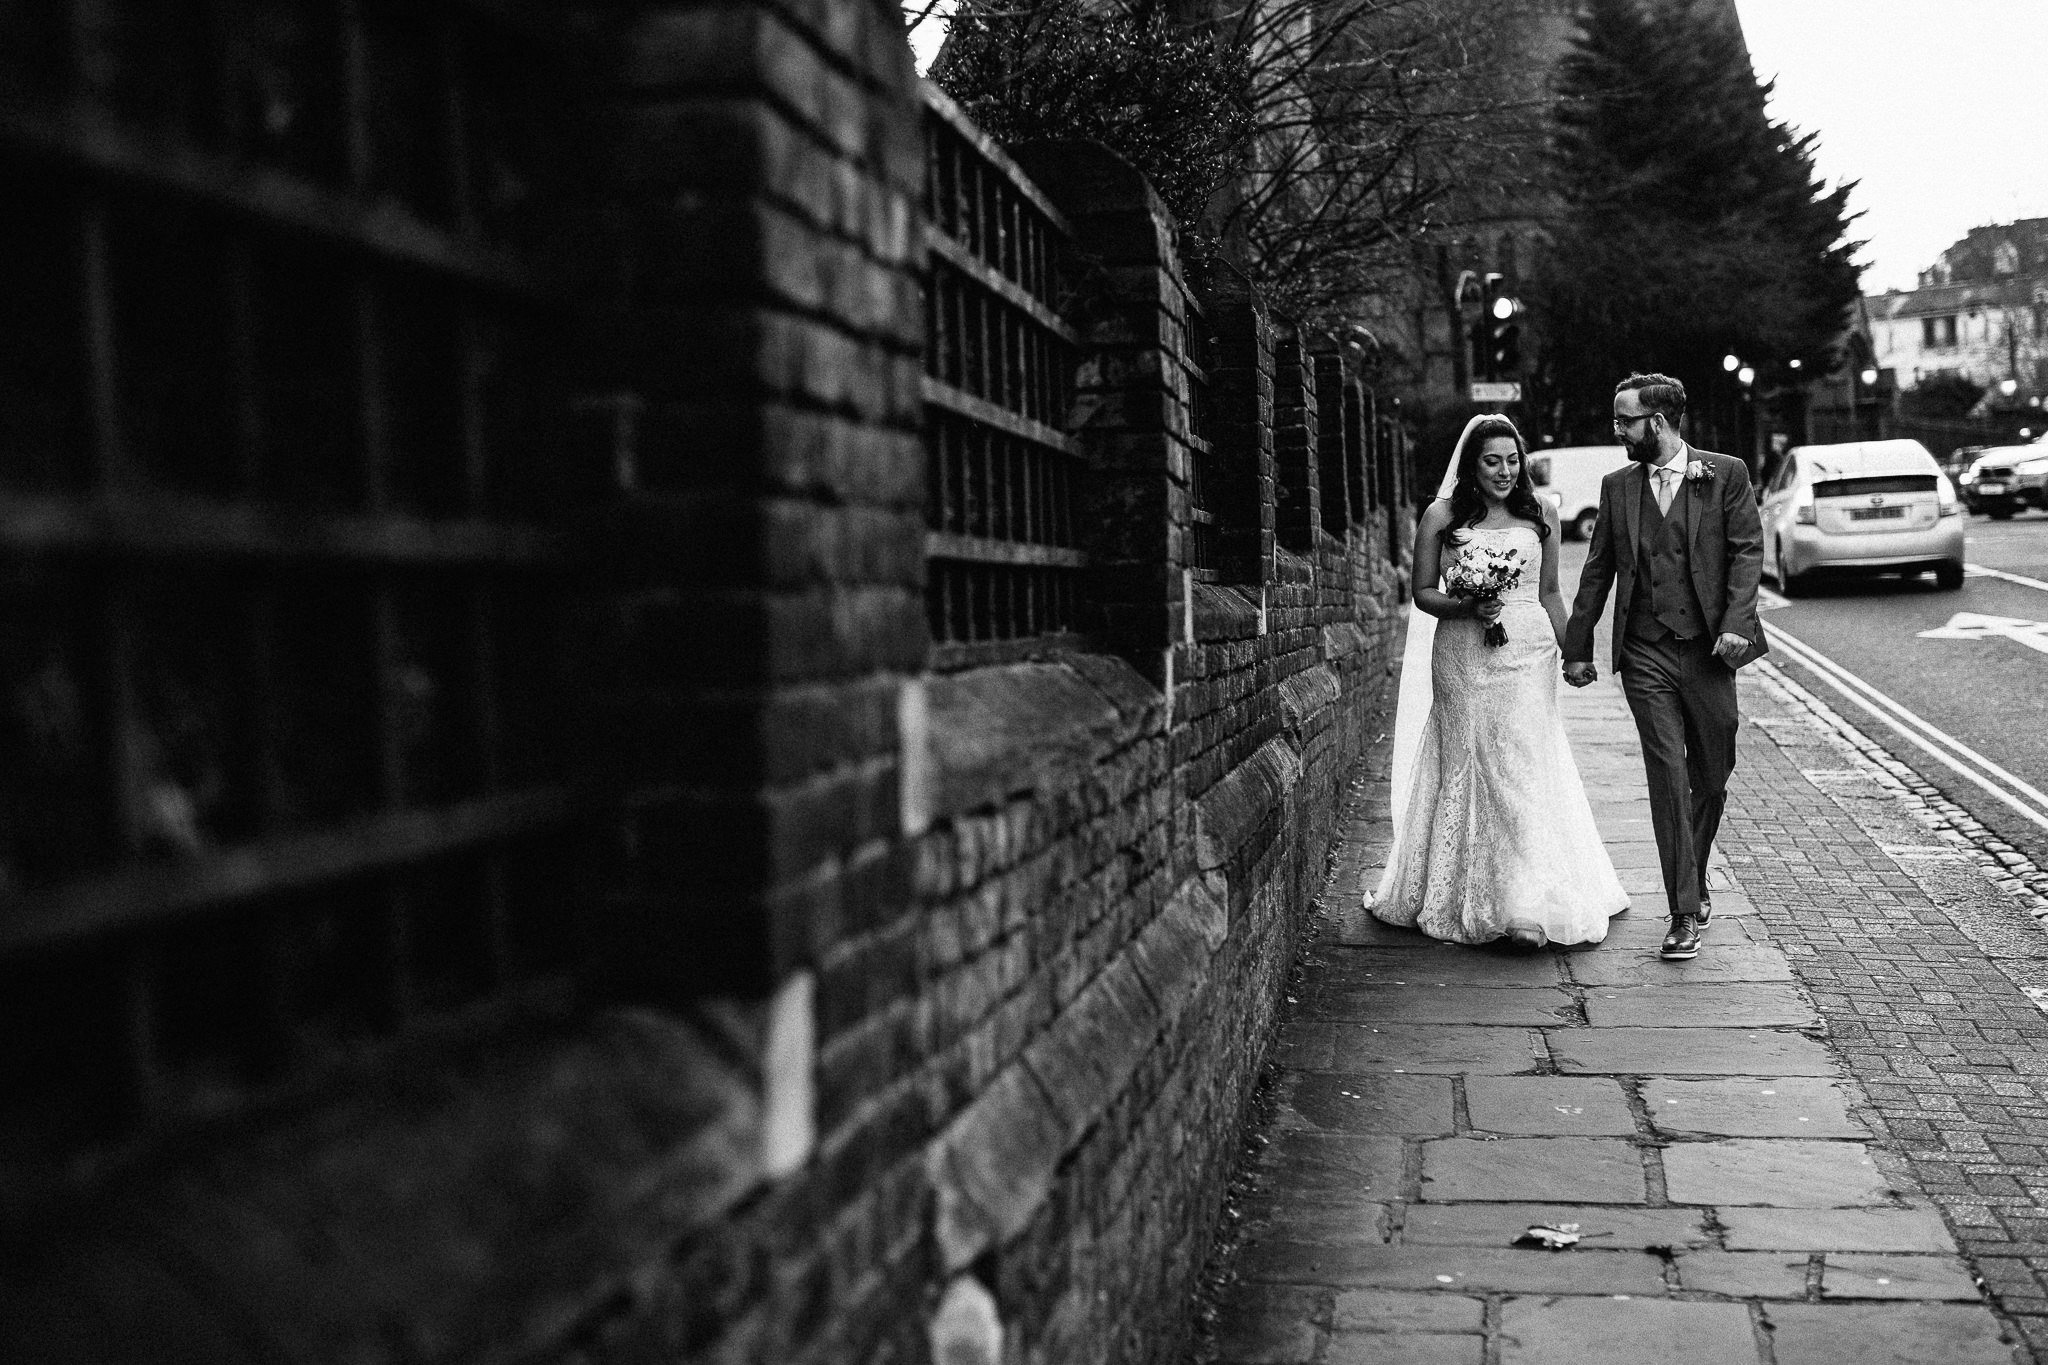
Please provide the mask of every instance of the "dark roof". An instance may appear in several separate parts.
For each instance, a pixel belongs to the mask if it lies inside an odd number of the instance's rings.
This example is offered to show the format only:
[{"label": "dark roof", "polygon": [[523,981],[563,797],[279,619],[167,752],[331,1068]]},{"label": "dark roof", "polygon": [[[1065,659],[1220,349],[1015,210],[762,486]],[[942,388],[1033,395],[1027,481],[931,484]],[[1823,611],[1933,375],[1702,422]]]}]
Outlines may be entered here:
[{"label": "dark roof", "polygon": [[2048,296],[2048,270],[2028,276],[2005,277],[1995,281],[1972,282],[1930,286],[1908,291],[1891,291],[1880,295],[1866,296],[1864,304],[1872,321],[1963,313],[1975,310],[2029,305]]},{"label": "dark roof", "polygon": [[2000,276],[1996,268],[1996,259],[2001,247],[2010,244],[2016,257],[2016,274],[2031,275],[2048,272],[2048,218],[2031,218],[1973,228],[1943,252],[1935,267],[1921,274],[1922,281],[1945,276],[1950,283],[1994,280],[2012,275]]}]

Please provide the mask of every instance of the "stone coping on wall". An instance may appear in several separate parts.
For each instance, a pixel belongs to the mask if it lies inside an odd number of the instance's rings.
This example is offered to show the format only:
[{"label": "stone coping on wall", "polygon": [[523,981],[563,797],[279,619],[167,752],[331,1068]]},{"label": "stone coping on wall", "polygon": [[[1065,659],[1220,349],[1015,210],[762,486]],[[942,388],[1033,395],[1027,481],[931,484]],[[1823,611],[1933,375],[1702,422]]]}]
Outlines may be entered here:
[{"label": "stone coping on wall", "polygon": [[924,678],[906,685],[922,692],[921,724],[905,731],[904,782],[916,792],[913,827],[996,806],[1017,796],[1060,789],[1090,770],[1099,760],[1146,736],[1165,734],[1168,721],[1165,695],[1126,662],[1111,655],[1077,654],[1056,660],[1006,664]]},{"label": "stone coping on wall", "polygon": [[[181,1343],[176,1358],[220,1363],[389,1358],[393,1324],[404,1324],[406,1358],[486,1358],[493,1343],[516,1339],[537,1347],[564,1342],[594,1309],[664,1263],[679,1234],[725,1217],[764,1177],[759,1086],[716,1035],[731,1031],[651,1009],[615,1009],[571,1030],[549,1027],[520,1043],[488,1052],[430,1047],[334,1104],[279,1115],[196,1161],[137,1169],[89,1207],[56,1211],[21,1239],[0,1307],[9,1358],[29,1360],[158,1360],[168,1341]],[[737,1006],[729,1025],[745,1028],[751,1011]]]}]

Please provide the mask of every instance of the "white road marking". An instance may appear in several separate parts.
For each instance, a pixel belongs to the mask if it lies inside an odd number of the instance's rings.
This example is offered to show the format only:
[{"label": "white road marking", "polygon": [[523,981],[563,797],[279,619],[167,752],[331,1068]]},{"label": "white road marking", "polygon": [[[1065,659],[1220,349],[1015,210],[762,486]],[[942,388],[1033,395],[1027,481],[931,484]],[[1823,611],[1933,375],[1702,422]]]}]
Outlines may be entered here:
[{"label": "white road marking", "polygon": [[1920,638],[1951,640],[1977,640],[2005,638],[2039,652],[2048,653],[2048,623],[2015,618],[1982,615],[1974,613],[1959,612],[1954,614],[1946,626],[1917,633]]},{"label": "white road marking", "polygon": [[1764,626],[1772,641],[1792,660],[1805,666],[1845,699],[1882,722],[1906,740],[2044,830],[2048,830],[2048,795],[1922,718],[1842,666],[1768,620]]},{"label": "white road marking", "polygon": [[2048,581],[2046,581],[1976,564],[1965,564],[1965,576],[1980,577],[1989,577],[2048,592]]}]

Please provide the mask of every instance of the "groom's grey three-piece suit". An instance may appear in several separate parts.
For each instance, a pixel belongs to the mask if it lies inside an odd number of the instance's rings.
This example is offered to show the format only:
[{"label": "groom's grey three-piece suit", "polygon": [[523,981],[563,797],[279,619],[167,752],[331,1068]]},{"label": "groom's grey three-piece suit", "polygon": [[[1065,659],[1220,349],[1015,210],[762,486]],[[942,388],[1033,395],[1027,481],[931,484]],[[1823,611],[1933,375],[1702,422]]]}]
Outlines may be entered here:
[{"label": "groom's grey three-piece suit", "polygon": [[[1706,891],[1706,864],[1720,821],[1729,774],[1734,766],[1737,725],[1735,670],[1767,649],[1756,610],[1763,534],[1746,466],[1740,459],[1685,447],[1679,455],[1679,469],[1697,461],[1713,471],[1709,478],[1681,479],[1666,511],[1660,511],[1647,467],[1636,462],[1603,478],[1596,524],[1566,635],[1564,657],[1568,663],[1592,660],[1593,634],[1611,589],[1615,591],[1614,664],[1638,727],[1648,780],[1654,828],[1670,915],[1697,914]],[[1738,634],[1752,643],[1731,665],[1714,654],[1714,643],[1722,633]]]}]

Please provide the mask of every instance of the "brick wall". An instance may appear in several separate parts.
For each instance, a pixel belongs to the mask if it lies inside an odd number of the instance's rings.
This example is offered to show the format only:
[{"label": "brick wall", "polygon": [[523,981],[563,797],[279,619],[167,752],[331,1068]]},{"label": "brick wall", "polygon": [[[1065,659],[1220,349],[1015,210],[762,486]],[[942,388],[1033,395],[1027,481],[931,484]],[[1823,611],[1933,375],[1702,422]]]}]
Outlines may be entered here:
[{"label": "brick wall", "polygon": [[[1087,456],[1084,641],[936,672],[926,627],[921,275],[924,111],[894,6],[869,0],[717,0],[565,12],[558,36],[582,83],[553,192],[574,201],[534,236],[586,294],[558,372],[582,495],[555,508],[544,529],[572,569],[547,714],[565,737],[578,849],[549,905],[559,959],[545,995],[397,1025],[389,1038],[168,1122],[83,1143],[9,1188],[0,1353],[20,1360],[161,1360],[166,1339],[206,1361],[1166,1362],[1178,1360],[1248,1094],[1393,644],[1409,513],[1374,469],[1369,400],[1344,349],[1272,315],[1227,265],[1187,266],[1157,196],[1130,168],[1095,147],[1016,148],[1015,157],[1070,226],[1078,377],[1067,425]],[[1219,568],[1194,566],[1190,325],[1205,325]],[[194,918],[244,913],[226,893]]]}]

